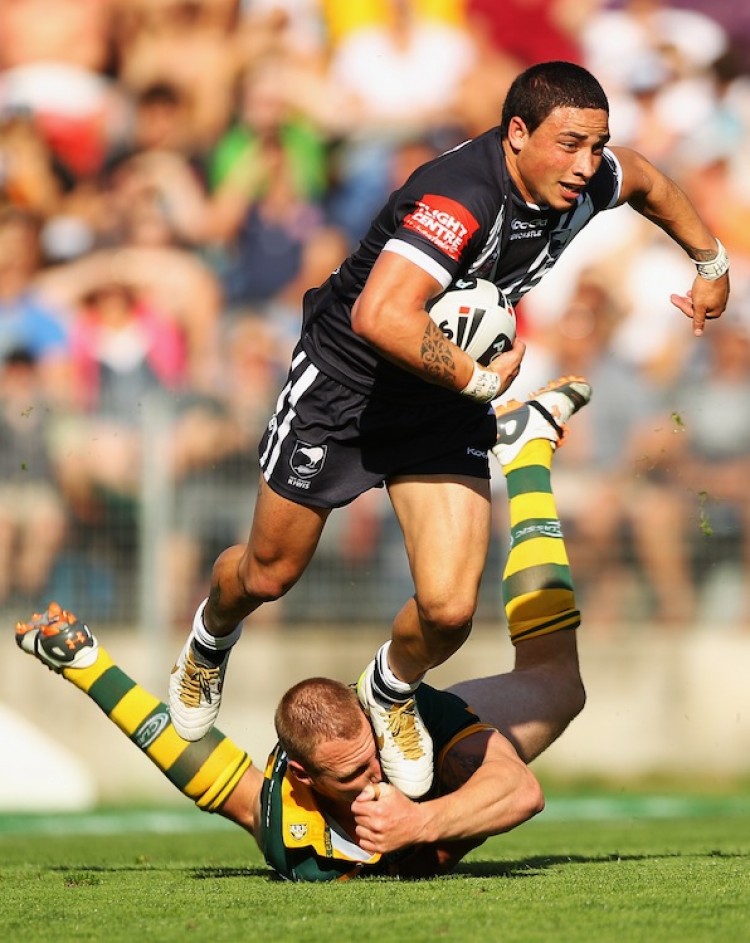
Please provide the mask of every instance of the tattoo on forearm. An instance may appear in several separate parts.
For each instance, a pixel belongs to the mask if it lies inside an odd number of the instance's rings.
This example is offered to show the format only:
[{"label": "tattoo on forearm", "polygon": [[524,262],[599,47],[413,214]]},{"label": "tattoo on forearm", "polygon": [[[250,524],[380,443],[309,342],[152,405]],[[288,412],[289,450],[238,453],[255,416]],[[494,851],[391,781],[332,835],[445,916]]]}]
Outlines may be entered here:
[{"label": "tattoo on forearm", "polygon": [[437,380],[451,379],[455,377],[456,367],[451,347],[440,329],[434,322],[429,321],[423,337],[420,352],[422,363],[429,374]]}]

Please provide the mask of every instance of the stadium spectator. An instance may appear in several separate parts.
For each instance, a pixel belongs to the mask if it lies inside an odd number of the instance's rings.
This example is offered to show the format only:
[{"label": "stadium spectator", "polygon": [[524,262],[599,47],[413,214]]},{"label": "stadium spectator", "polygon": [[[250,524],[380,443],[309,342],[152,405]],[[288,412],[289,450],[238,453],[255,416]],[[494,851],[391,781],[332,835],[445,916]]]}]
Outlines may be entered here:
[{"label": "stadium spectator", "polygon": [[[575,648],[575,631],[563,633],[570,641],[565,658],[549,647],[546,658],[526,660],[530,632],[552,624],[574,631],[580,620],[550,481],[554,444],[531,434],[499,456],[505,473],[513,482],[509,504],[515,539],[503,575],[506,618],[516,646],[516,668],[510,673],[466,681],[443,693],[423,684],[415,696],[435,738],[435,787],[422,803],[413,803],[385,780],[374,733],[353,690],[339,681],[319,678],[302,680],[283,696],[274,716],[278,743],[267,762],[265,777],[243,750],[214,729],[197,744],[180,741],[166,707],[124,676],[87,628],[55,603],[44,613],[16,626],[16,640],[21,649],[63,672],[67,680],[87,693],[181,791],[205,811],[218,812],[252,833],[272,869],[294,881],[318,881],[372,874],[429,877],[453,870],[461,858],[490,835],[509,831],[543,809],[542,790],[527,765],[563,732],[553,701],[564,695],[571,703],[571,717],[583,706],[583,693]],[[120,679],[121,697],[98,699],[108,685],[97,682],[114,669]],[[142,735],[146,717],[153,723],[154,736],[173,745],[168,751]],[[175,749],[180,755],[179,783],[171,776]]]},{"label": "stadium spectator", "polygon": [[561,0],[510,0],[501,5],[489,0],[465,0],[467,17],[475,31],[486,38],[496,50],[511,58],[520,69],[541,61],[565,60],[582,64],[582,56],[578,39],[581,24],[592,11],[598,0],[572,3]]},{"label": "stadium spectator", "polygon": [[[319,251],[321,241],[325,246],[330,230],[322,207],[328,182],[327,143],[309,120],[295,113],[285,96],[286,74],[285,61],[275,55],[257,60],[243,76],[238,120],[218,142],[210,157],[210,194],[206,224],[208,235],[225,247],[226,266],[221,276],[226,299],[230,305],[261,305],[281,295],[309,263],[305,255]],[[337,263],[338,258],[331,254],[325,262],[329,272]]]},{"label": "stadium spectator", "polygon": [[39,238],[40,222],[36,216],[13,206],[0,207],[0,356],[18,348],[27,350],[40,365],[38,376],[44,392],[52,402],[61,403],[68,399],[70,372],[68,329],[63,308],[52,303],[35,288],[34,280],[41,263],[41,250]]},{"label": "stadium spectator", "polygon": [[58,211],[62,195],[64,175],[34,121],[31,113],[25,109],[8,109],[0,113],[0,191],[3,200],[20,209],[35,214],[42,220]]},{"label": "stadium spectator", "polygon": [[0,368],[0,528],[0,605],[7,604],[11,597],[25,605],[34,598],[49,591],[54,565],[62,547],[67,528],[66,509],[61,495],[52,451],[54,411],[42,392],[44,386],[36,356],[26,349],[18,348],[3,352]]},{"label": "stadium spectator", "polygon": [[177,326],[127,286],[109,280],[84,293],[76,309],[71,334],[71,352],[74,374],[74,386],[79,408],[60,435],[59,450],[68,457],[60,463],[63,488],[73,508],[82,519],[90,521],[100,500],[137,502],[141,476],[141,417],[156,397],[180,390],[183,384],[185,360],[182,340]]},{"label": "stadium spectator", "polygon": [[351,245],[355,247],[390,191],[391,163],[395,149],[401,141],[428,133],[442,136],[443,148],[459,142],[465,135],[459,104],[460,84],[473,67],[475,47],[462,14],[461,5],[454,0],[428,4],[418,0],[385,0],[363,5],[325,2],[324,10],[332,47],[327,82],[328,115],[319,115],[323,125],[341,133],[333,158],[333,184],[328,207],[333,222],[347,231]]},{"label": "stadium spectator", "polygon": [[321,255],[326,275],[337,264],[343,247],[336,228],[328,225],[321,205],[327,183],[327,158],[325,144],[309,123],[291,111],[284,90],[287,79],[284,61],[274,54],[259,59],[243,77],[241,114],[207,157],[208,180],[203,181],[183,155],[173,150],[139,151],[118,170],[119,177],[134,180],[158,198],[178,240],[196,250],[204,248],[219,279],[227,307],[254,305],[258,307],[282,298],[287,289],[294,292],[301,277],[305,290],[320,273]]},{"label": "stadium spectator", "polygon": [[185,91],[168,80],[160,80],[144,87],[135,94],[132,104],[132,122],[128,134],[108,153],[105,171],[117,165],[128,157],[143,151],[176,151],[190,156],[191,144],[188,133],[189,104]]},{"label": "stadium spectator", "polygon": [[125,286],[170,320],[178,331],[185,351],[185,382],[197,390],[209,390],[216,381],[218,370],[218,334],[223,305],[220,285],[212,270],[199,255],[182,244],[174,223],[144,162],[146,154],[138,154],[112,171],[110,186],[93,199],[93,214],[104,222],[108,230],[98,232],[98,238],[104,245],[63,264],[50,266],[36,276],[34,284],[43,295],[62,307],[74,310],[82,297],[112,282]]},{"label": "stadium spectator", "polygon": [[671,61],[685,76],[703,72],[726,51],[728,43],[726,32],[715,20],[701,13],[684,9],[663,0],[626,0],[617,6],[605,3],[582,23],[580,35],[585,64],[600,77],[605,88],[614,97],[620,89],[627,88],[639,66],[652,62],[668,66]]},{"label": "stadium spectator", "polygon": [[743,73],[735,53],[729,53],[715,62],[711,70],[713,89],[714,107],[706,122],[692,128],[682,141],[673,156],[674,165],[683,185],[690,193],[696,205],[727,247],[741,259],[750,260],[750,191],[746,182],[750,161],[750,79]]},{"label": "stadium spectator", "polygon": [[109,65],[112,20],[115,4],[121,0],[15,0],[0,5],[0,71],[39,62],[57,62],[70,64],[91,72],[103,72]]},{"label": "stadium spectator", "polygon": [[[750,310],[746,288],[707,340],[707,344],[686,360],[683,368],[664,397],[666,419],[659,429],[651,453],[651,474],[659,476],[662,486],[661,502],[668,520],[669,545],[681,549],[684,563],[680,581],[673,577],[674,592],[693,585],[704,586],[710,581],[712,566],[731,559],[745,572],[750,564],[750,502],[747,485],[750,468],[750,430],[743,417],[750,402]],[[734,616],[745,625],[750,618],[750,597],[745,580],[738,605],[735,601]],[[725,615],[731,612],[732,601],[725,593]],[[661,528],[657,518],[653,528]]]},{"label": "stadium spectator", "polygon": [[111,46],[115,0],[14,0],[0,5],[0,110],[24,108],[32,113],[35,124],[68,174],[74,176],[96,173],[111,142],[123,131],[126,95],[109,72],[112,66]]},{"label": "stadium spectator", "polygon": [[166,82],[178,89],[190,108],[185,133],[191,149],[198,151],[209,148],[229,122],[232,108],[232,93],[239,69],[244,65],[242,51],[237,38],[237,0],[119,0],[116,41],[119,64],[118,79],[123,88],[136,95],[156,83]]}]

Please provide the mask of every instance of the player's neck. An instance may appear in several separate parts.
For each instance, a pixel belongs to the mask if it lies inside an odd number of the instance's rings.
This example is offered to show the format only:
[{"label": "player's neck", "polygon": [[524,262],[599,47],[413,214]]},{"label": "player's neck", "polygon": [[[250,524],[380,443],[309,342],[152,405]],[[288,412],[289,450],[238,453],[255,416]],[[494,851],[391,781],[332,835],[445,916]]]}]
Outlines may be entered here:
[{"label": "player's neck", "polygon": [[516,191],[523,201],[531,205],[535,206],[536,202],[524,183],[518,168],[515,154],[507,138],[501,141],[501,144],[509,177]]}]

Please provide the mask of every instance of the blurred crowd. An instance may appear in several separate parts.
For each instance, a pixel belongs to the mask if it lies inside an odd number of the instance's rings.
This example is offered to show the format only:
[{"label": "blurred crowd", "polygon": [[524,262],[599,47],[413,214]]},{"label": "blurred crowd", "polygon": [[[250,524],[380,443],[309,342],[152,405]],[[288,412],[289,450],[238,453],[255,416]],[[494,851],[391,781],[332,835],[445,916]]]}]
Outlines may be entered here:
[{"label": "blurred crowd", "polygon": [[[728,313],[697,341],[668,296],[688,290],[695,269],[678,248],[627,208],[604,214],[571,246],[561,266],[518,307],[519,326],[530,353],[513,393],[524,395],[559,373],[581,372],[591,378],[596,395],[556,460],[557,494],[587,623],[592,632],[646,618],[675,629],[727,620],[750,627],[750,598],[740,576],[750,563],[750,206],[750,8],[725,0],[293,0],[4,0],[0,13],[0,608],[36,605],[56,594],[94,619],[133,620],[143,536],[144,450],[157,450],[169,506],[159,540],[157,585],[168,594],[171,619],[183,625],[204,593],[210,562],[225,545],[245,539],[257,477],[255,449],[286,371],[305,289],[321,282],[358,241],[391,189],[422,161],[499,122],[499,108],[511,78],[532,62],[566,58],[591,68],[610,95],[612,142],[635,147],[680,182],[731,254],[733,291]],[[399,532],[378,492],[333,515],[311,571],[277,611],[281,620],[389,620],[409,583]],[[490,568],[501,566],[507,529],[500,509]],[[499,589],[492,573],[479,615],[497,616]]]}]

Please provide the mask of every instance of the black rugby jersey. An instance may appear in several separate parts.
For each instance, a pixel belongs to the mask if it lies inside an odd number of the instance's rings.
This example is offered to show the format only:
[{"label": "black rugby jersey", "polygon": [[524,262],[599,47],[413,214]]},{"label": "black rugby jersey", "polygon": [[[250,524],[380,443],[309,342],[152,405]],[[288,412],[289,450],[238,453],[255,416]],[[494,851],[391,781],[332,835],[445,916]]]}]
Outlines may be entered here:
[{"label": "black rugby jersey", "polygon": [[600,167],[571,209],[562,211],[526,204],[508,174],[498,127],[493,129],[420,166],[389,198],[358,247],[320,288],[311,290],[305,297],[302,341],[307,354],[323,373],[352,388],[388,397],[408,394],[412,401],[435,401],[455,393],[426,382],[382,358],[372,346],[356,336],[351,327],[350,311],[381,251],[395,251],[411,259],[435,277],[445,288],[470,275],[494,281],[515,304],[554,265],[573,237],[599,212],[615,206],[620,193],[621,169],[613,153],[605,148]]}]

